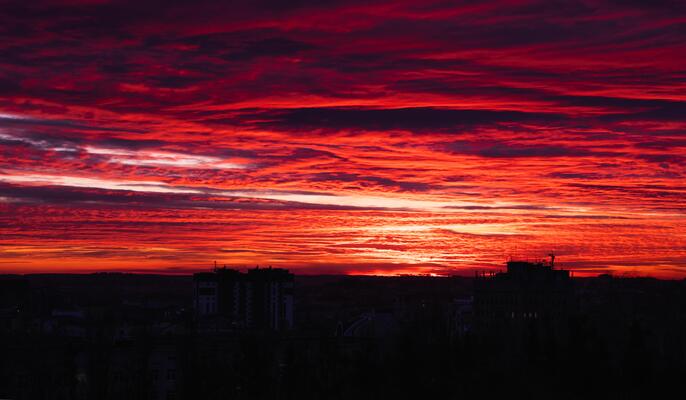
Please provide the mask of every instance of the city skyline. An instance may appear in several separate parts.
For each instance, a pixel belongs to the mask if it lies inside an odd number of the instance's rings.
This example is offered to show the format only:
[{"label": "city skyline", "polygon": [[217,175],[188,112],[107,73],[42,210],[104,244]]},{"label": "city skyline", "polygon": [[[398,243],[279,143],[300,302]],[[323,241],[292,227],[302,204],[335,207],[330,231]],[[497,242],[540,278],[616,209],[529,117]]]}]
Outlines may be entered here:
[{"label": "city skyline", "polygon": [[302,274],[403,274],[472,275],[475,270],[500,269],[507,257],[542,258],[554,251],[561,266],[579,276],[607,273],[677,279],[686,277],[686,120],[684,5],[674,2],[577,1],[554,3],[538,1],[444,2],[298,2],[288,7],[269,1],[227,5],[213,2],[136,2],[83,1],[11,2],[0,7],[0,239],[0,273],[124,271],[154,273],[189,273],[207,270],[215,262],[236,266],[272,265]]}]

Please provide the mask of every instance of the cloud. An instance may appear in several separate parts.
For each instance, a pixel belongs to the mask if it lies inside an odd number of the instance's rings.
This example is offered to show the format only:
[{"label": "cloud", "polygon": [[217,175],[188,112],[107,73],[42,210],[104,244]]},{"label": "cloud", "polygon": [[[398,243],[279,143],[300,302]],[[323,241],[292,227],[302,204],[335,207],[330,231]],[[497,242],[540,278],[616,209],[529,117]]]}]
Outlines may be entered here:
[{"label": "cloud", "polygon": [[370,131],[405,130],[422,133],[427,132],[457,131],[477,125],[491,124],[503,122],[518,122],[533,121],[546,118],[555,118],[555,115],[534,115],[522,112],[511,111],[443,109],[439,108],[422,107],[418,108],[383,109],[341,108],[303,108],[279,110],[249,114],[244,117],[250,120],[260,120],[256,123],[257,127],[284,130],[335,130],[363,130]]},{"label": "cloud", "polygon": [[686,59],[680,2],[584,1],[549,3],[541,1],[436,2],[378,1],[215,2],[202,0],[173,2],[91,1],[10,2],[0,7],[0,149],[0,243],[4,270],[86,269],[97,263],[101,268],[175,271],[205,268],[207,259],[232,256],[227,261],[276,264],[296,268],[359,272],[463,271],[498,267],[513,248],[547,254],[551,247],[561,248],[572,266],[648,271],[682,277],[685,242],[682,233],[686,168],[683,76]]},{"label": "cloud", "polygon": [[[126,207],[132,209],[203,209],[226,210],[273,210],[277,209],[304,210],[372,210],[383,209],[383,207],[374,207],[350,206],[342,204],[322,204],[268,199],[269,197],[312,196],[314,194],[296,192],[292,193],[246,192],[236,192],[236,196],[230,196],[231,192],[224,192],[209,190],[205,193],[201,190],[185,190],[193,193],[185,193],[181,190],[163,190],[155,185],[134,187],[137,190],[99,188],[70,186],[29,186],[0,182],[0,190],[3,194],[4,202],[25,202],[39,204],[53,204],[77,207]],[[254,194],[255,198],[248,195]]]},{"label": "cloud", "polygon": [[421,182],[408,182],[398,181],[387,178],[371,176],[363,176],[358,174],[339,172],[327,172],[323,173],[312,174],[307,177],[307,181],[314,182],[327,182],[334,181],[351,183],[363,186],[378,186],[395,188],[404,191],[411,191],[422,192],[441,188]]},{"label": "cloud", "polygon": [[479,141],[455,141],[447,144],[446,149],[450,152],[456,154],[474,155],[489,158],[525,158],[529,157],[546,158],[573,157],[612,157],[618,154],[606,151],[593,151],[581,148],[577,148],[555,145],[525,145],[514,143],[503,143]]}]

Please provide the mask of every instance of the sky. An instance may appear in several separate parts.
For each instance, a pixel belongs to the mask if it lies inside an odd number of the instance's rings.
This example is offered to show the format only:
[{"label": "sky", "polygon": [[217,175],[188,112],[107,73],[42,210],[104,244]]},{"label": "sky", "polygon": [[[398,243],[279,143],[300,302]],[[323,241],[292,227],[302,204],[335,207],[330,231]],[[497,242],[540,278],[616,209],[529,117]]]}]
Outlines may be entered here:
[{"label": "sky", "polygon": [[554,251],[558,265],[582,275],[607,274],[686,278],[686,7],[680,1],[334,1],[116,1],[98,0],[0,1],[0,273],[124,271],[133,272],[184,273],[210,269],[215,261],[232,266],[274,265],[305,274],[465,274],[501,268],[508,258],[539,259]]}]

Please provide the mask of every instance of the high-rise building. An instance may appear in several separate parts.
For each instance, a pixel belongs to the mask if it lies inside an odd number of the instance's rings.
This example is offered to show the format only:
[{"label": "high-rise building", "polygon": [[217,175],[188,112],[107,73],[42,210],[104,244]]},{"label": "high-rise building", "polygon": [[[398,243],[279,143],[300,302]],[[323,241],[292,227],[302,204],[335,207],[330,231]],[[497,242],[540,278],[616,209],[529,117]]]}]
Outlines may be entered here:
[{"label": "high-rise building", "polygon": [[245,293],[246,305],[245,309],[246,323],[248,327],[277,330],[285,330],[292,329],[294,324],[293,318],[294,306],[294,276],[288,270],[271,268],[265,269],[254,268],[248,271],[245,282]]},{"label": "high-rise building", "polygon": [[218,302],[217,298],[218,286],[218,280],[216,274],[212,273],[196,273],[194,276],[194,307],[196,316],[202,317],[214,315],[218,313]]},{"label": "high-rise building", "polygon": [[194,278],[194,305],[197,317],[201,320],[215,320],[224,322],[225,327],[236,328],[283,330],[293,329],[294,323],[294,276],[288,270],[270,267],[250,269],[246,274],[237,270],[224,268],[215,268],[214,272],[208,273],[195,273]]}]

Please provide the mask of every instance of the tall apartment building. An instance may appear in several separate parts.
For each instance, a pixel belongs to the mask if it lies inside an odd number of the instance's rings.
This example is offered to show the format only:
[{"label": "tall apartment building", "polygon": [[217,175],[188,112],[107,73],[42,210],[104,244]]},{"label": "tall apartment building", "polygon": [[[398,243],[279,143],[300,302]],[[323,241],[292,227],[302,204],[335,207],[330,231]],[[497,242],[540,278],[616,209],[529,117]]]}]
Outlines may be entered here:
[{"label": "tall apartment building", "polygon": [[292,329],[294,325],[294,275],[287,270],[272,267],[249,269],[246,274],[234,269],[216,268],[213,272],[205,273],[195,273],[194,278],[194,306],[198,320],[221,320],[230,328],[282,330]]}]

